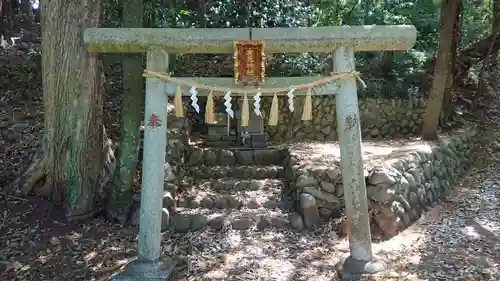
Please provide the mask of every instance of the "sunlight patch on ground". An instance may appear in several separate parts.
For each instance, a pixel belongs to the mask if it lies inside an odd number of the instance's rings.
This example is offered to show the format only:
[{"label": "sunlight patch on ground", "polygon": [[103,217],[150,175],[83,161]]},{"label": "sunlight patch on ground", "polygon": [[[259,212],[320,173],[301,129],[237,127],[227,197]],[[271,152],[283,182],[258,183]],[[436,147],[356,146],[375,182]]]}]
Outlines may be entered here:
[{"label": "sunlight patch on ground", "polygon": [[477,219],[476,221],[481,227],[490,232],[494,234],[496,234],[497,237],[500,238],[500,224],[497,222],[492,221],[488,220],[484,220]]},{"label": "sunlight patch on ground", "polygon": [[[380,164],[380,161],[395,159],[407,156],[408,152],[413,151],[421,151],[425,153],[431,153],[433,142],[428,141],[424,141],[418,138],[411,139],[391,140],[363,140],[362,147],[363,157],[365,168],[369,169],[372,165]],[[291,144],[289,150],[292,154],[297,155],[305,164],[316,165],[322,164],[326,165],[334,163],[340,163],[340,147],[338,142],[303,142]],[[442,141],[446,141],[446,137],[443,137]]]},{"label": "sunlight patch on ground", "polygon": [[476,231],[474,227],[470,226],[467,226],[462,229],[462,231],[463,233],[471,237],[476,239],[480,239],[481,237],[481,235]]}]

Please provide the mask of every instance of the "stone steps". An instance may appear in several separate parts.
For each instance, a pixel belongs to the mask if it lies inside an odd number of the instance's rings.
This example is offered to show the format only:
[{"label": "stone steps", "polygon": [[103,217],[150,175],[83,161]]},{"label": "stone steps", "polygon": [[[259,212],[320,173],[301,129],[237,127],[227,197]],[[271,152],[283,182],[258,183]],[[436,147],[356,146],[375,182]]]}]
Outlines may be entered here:
[{"label": "stone steps", "polygon": [[[290,213],[293,208],[293,200],[282,200],[286,184],[283,164],[287,151],[274,148],[254,149],[210,147],[211,148],[190,147],[186,153],[186,161],[187,175],[193,183],[183,187],[182,191],[176,195],[175,208],[170,219],[169,228],[175,232],[187,232],[200,230],[208,228],[216,231],[228,228],[240,230],[261,230],[269,228],[284,228],[291,225],[290,218],[294,219]],[[296,223],[302,223],[300,216]]]},{"label": "stone steps", "polygon": [[184,233],[208,229],[215,231],[219,231],[224,229],[247,230],[253,230],[260,231],[268,229],[280,229],[292,227],[302,229],[302,220],[298,215],[277,209],[259,208],[257,209],[244,209],[229,211],[215,211],[207,209],[179,209],[179,212],[173,215],[170,219],[170,230],[176,232]]},{"label": "stone steps", "polygon": [[185,162],[187,166],[197,166],[201,165],[214,166],[243,165],[283,165],[287,152],[285,149],[273,148],[264,148],[260,149],[256,148],[249,149],[241,148],[219,148],[209,147],[211,148],[196,147],[192,146],[187,149]]},{"label": "stone steps", "polygon": [[286,183],[284,179],[275,178],[255,179],[244,179],[232,177],[222,177],[224,178],[206,179],[199,178],[189,187],[185,187],[182,192],[177,195],[174,214],[170,221],[170,229],[177,232],[197,231],[201,229],[210,228],[214,230],[219,230],[225,227],[242,230],[271,228],[272,227],[283,228],[289,226],[288,214],[293,208],[293,200],[284,200],[282,195]]},{"label": "stone steps", "polygon": [[272,189],[275,190],[282,190],[285,184],[284,180],[275,178],[259,179],[243,179],[228,177],[224,178],[208,179],[202,179],[198,180],[191,185],[189,192],[195,192],[197,193],[202,192],[229,193],[227,194],[233,193],[239,191],[259,191]]},{"label": "stone steps", "polygon": [[194,184],[191,189],[183,191],[178,197],[176,204],[177,207],[192,209],[202,208],[209,209],[238,209],[242,208],[255,209],[263,207],[270,209],[275,209],[280,207],[285,208],[291,204],[286,201],[282,201],[281,197],[284,187],[284,181],[279,179],[247,180],[242,180],[231,178],[222,178],[203,181]]},{"label": "stone steps", "polygon": [[256,179],[279,178],[285,178],[284,170],[284,166],[272,165],[265,166],[243,165],[233,165],[219,166],[201,165],[190,171],[189,175],[195,178],[199,179],[222,178],[230,177],[234,178],[243,179]]}]

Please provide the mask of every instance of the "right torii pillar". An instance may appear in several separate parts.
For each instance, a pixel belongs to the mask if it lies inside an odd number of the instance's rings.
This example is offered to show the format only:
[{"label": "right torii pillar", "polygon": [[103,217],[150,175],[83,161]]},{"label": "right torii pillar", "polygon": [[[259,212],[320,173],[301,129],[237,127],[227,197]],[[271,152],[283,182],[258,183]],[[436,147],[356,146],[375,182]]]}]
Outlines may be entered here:
[{"label": "right torii pillar", "polygon": [[[337,81],[340,87],[336,100],[336,114],[340,146],[342,176],[343,180],[345,207],[349,232],[349,238],[350,256],[340,262],[337,266],[338,272],[343,280],[357,280],[366,275],[370,275],[385,270],[386,266],[383,262],[377,260],[373,257],[372,250],[370,223],[364,173],[360,123],[356,79],[353,75]],[[334,72],[349,72],[355,70],[354,48],[350,46],[341,46],[333,51],[334,67]]]}]

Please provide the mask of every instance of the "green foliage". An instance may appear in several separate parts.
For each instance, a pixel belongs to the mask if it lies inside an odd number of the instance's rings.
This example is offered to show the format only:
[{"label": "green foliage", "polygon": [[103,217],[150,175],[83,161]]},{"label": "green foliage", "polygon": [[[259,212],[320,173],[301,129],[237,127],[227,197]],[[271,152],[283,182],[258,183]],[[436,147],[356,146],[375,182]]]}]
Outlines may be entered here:
[{"label": "green foliage", "polygon": [[102,2],[104,14],[104,26],[107,27],[119,27],[121,22],[121,16],[122,12],[121,1],[119,0],[106,0]]},{"label": "green foliage", "polygon": [[492,5],[492,0],[467,0],[464,4],[461,17],[461,36],[460,47],[464,47],[476,41],[487,34],[491,29]]},{"label": "green foliage", "polygon": [[[362,1],[356,0],[325,0],[315,1],[293,0],[214,0],[210,1],[182,0],[145,0],[145,27],[206,27],[210,28],[255,27],[327,26],[334,25],[372,25],[410,24],[415,26],[418,32],[417,41],[413,49],[403,52],[357,53],[357,69],[363,73],[363,77],[370,88],[363,94],[405,97],[419,92],[414,90],[410,95],[409,90],[418,88],[421,83],[423,69],[436,53],[440,20],[440,0],[397,0],[393,1],[371,0]],[[491,0],[463,0],[461,20],[462,35],[459,47],[463,47],[477,40],[491,29]],[[267,71],[269,76],[291,76],[308,75],[321,72],[326,54],[281,54],[273,55],[272,62]],[[119,0],[105,0],[106,26],[119,26],[121,6]],[[178,71],[174,68],[175,75],[199,75],[199,69],[190,71],[183,65]],[[207,61],[221,61],[221,55],[206,56]]]}]

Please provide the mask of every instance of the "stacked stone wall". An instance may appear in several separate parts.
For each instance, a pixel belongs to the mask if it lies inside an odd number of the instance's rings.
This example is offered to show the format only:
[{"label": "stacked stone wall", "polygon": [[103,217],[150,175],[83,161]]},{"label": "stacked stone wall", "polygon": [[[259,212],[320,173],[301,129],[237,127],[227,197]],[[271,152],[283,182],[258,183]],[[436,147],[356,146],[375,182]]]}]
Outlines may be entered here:
[{"label": "stacked stone wall", "polygon": [[[448,136],[442,136],[437,142],[422,142],[418,145],[408,146],[408,150],[403,150],[396,155],[389,155],[385,160],[378,163],[365,166],[365,178],[367,186],[367,194],[372,221],[379,227],[386,236],[393,236],[419,218],[424,211],[449,195],[460,176],[469,168],[473,160],[473,150],[476,138],[476,129],[470,129],[456,132]],[[286,161],[285,172],[295,195],[296,206],[301,214],[306,227],[310,227],[321,222],[343,215],[344,205],[342,178],[339,160],[327,163],[312,160],[302,161],[296,152],[292,150]]]},{"label": "stacked stone wall", "polygon": [[[271,98],[264,98],[261,103],[261,107],[266,119],[266,130],[269,140],[274,142],[314,140],[318,141],[329,140],[337,140],[337,129],[335,96],[323,96],[313,97],[312,101],[313,105],[313,111],[312,120],[308,121],[302,121],[301,118],[304,100],[304,96],[298,96],[295,100],[294,104],[295,108],[294,112],[290,112],[288,108],[288,101],[287,97],[279,97],[279,120],[277,126],[267,126],[267,118],[271,104]],[[388,99],[360,98],[359,105],[362,135],[366,139],[389,139],[418,134],[422,123],[422,117],[425,110],[426,103],[426,99]]]},{"label": "stacked stone wall", "polygon": [[165,190],[171,192],[174,197],[177,190],[182,184],[186,175],[185,158],[185,152],[188,145],[189,131],[189,126],[187,118],[177,118],[172,114],[174,113],[170,105],[169,115],[167,119],[167,142],[165,168]]}]

